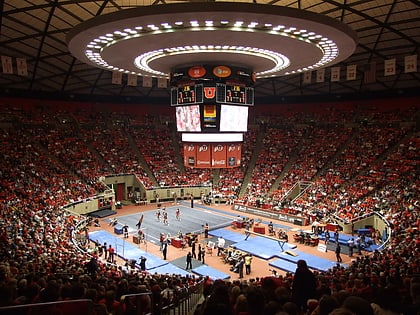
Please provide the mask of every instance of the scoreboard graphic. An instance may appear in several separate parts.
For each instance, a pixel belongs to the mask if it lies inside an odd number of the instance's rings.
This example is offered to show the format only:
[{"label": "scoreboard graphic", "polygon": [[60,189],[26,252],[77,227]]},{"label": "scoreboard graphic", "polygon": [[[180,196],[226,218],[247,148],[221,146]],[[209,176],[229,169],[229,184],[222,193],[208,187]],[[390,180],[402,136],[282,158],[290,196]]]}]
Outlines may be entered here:
[{"label": "scoreboard graphic", "polygon": [[189,82],[188,84],[184,84],[178,87],[171,87],[171,106],[176,106],[192,104],[215,104],[213,103],[253,106],[254,104],[254,88],[245,86],[244,84],[231,82],[223,83],[204,83],[196,84],[193,82]]},{"label": "scoreboard graphic", "polygon": [[221,65],[195,65],[174,70],[171,74],[171,106],[175,106],[177,131],[182,133],[184,160],[184,166],[192,168],[232,168],[240,166],[243,136],[248,129],[248,108],[254,105],[254,92],[255,76],[253,72],[248,69],[238,67]]}]

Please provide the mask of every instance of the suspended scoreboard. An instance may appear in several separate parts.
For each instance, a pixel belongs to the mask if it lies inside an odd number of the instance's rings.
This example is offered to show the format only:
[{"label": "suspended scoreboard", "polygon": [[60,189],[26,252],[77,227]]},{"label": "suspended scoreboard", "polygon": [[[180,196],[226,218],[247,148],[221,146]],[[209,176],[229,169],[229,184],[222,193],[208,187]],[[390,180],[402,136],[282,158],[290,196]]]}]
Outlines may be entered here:
[{"label": "suspended scoreboard", "polygon": [[248,107],[254,105],[254,86],[255,78],[252,72],[242,68],[208,65],[206,66],[196,66],[175,70],[171,76],[171,105],[175,107],[177,127],[177,131],[181,132],[184,145],[184,161],[186,166],[193,167],[222,168],[239,166],[241,158],[241,145],[243,141],[243,133],[247,131],[248,121]]},{"label": "suspended scoreboard", "polygon": [[192,104],[219,103],[237,105],[254,106],[254,87],[247,87],[244,83],[240,82],[212,83],[196,83],[193,81],[188,82],[180,83],[180,86],[174,87],[171,88],[171,105],[176,106]]}]

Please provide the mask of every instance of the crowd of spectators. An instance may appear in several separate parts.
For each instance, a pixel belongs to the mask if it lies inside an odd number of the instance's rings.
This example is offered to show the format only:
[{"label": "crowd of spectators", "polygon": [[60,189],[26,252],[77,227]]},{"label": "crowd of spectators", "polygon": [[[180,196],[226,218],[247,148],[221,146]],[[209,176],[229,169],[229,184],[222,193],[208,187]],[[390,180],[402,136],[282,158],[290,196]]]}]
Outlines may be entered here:
[{"label": "crowd of spectators", "polygon": [[[72,115],[59,111],[54,115],[35,109],[32,114],[26,110],[4,109],[7,124],[0,131],[2,162],[0,166],[0,256],[0,306],[89,298],[105,306],[104,312],[118,314],[123,307],[119,303],[120,296],[130,293],[152,292],[154,302],[164,299],[172,299],[189,287],[205,282],[204,302],[197,309],[197,314],[267,314],[338,314],[384,314],[418,314],[420,305],[419,248],[418,149],[420,137],[410,128],[363,126],[351,136],[346,129],[341,135],[337,126],[330,134],[347,145],[334,155],[340,144],[322,151],[324,132],[317,129],[311,141],[305,144],[315,156],[299,160],[293,171],[296,180],[310,179],[296,170],[310,166],[320,169],[329,158],[334,158],[331,166],[318,178],[312,173],[313,184],[302,198],[292,205],[302,211],[312,209],[329,212],[338,210],[337,214],[348,220],[368,211],[378,211],[390,222],[393,229],[390,246],[369,256],[358,256],[348,268],[337,266],[326,272],[315,272],[316,290],[301,310],[293,297],[293,274],[257,277],[246,281],[213,281],[208,278],[189,276],[151,274],[99,261],[92,262],[91,257],[73,244],[71,236],[75,227],[83,218],[73,216],[62,209],[64,205],[89,197],[103,189],[94,178],[108,172],[141,174],[147,186],[152,185],[127,137],[127,125],[105,128],[106,116],[94,113],[88,117],[76,113]],[[262,151],[278,158],[280,171],[293,153],[290,149],[282,160],[279,152],[285,148],[295,148],[303,135],[282,133],[281,140],[269,139],[277,133],[274,129],[264,141],[268,151]],[[236,194],[243,178],[228,179],[225,173],[218,189]],[[244,157],[249,164],[257,133],[250,137],[250,146],[245,146]],[[84,117],[77,126],[62,125],[64,117]],[[164,142],[170,137],[165,130],[150,138],[170,146],[170,142]],[[159,173],[160,158],[150,158],[149,162],[155,166],[154,175]],[[165,149],[161,155],[170,158],[176,153]],[[260,176],[272,181],[267,175],[268,169],[260,169]],[[91,124],[94,119],[104,122],[93,128]],[[252,199],[257,192],[253,186],[248,197]],[[264,192],[268,191],[270,185],[261,182]],[[386,114],[395,121],[401,116]],[[356,306],[365,307],[364,311],[356,310]],[[153,308],[152,300],[144,302]],[[169,177],[160,177],[166,184]],[[133,135],[138,142],[141,135]]]}]

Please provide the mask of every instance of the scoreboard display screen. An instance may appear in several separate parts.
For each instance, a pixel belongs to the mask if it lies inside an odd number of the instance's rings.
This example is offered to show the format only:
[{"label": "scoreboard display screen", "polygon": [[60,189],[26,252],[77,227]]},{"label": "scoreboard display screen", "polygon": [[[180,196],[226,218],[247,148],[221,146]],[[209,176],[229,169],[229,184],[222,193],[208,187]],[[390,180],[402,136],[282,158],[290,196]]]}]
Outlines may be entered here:
[{"label": "scoreboard display screen", "polygon": [[219,103],[238,105],[245,105],[250,106],[254,105],[254,91],[252,87],[247,87],[243,85],[239,84],[229,83],[216,83],[216,102]]},{"label": "scoreboard display screen", "polygon": [[246,132],[248,123],[248,107],[246,106],[222,105],[221,106],[220,125],[219,132]]},{"label": "scoreboard display screen", "polygon": [[202,83],[198,84],[191,83],[187,84],[184,84],[180,86],[171,88],[171,106],[179,106],[197,104],[226,104],[250,106],[254,105],[254,91],[253,87],[247,87],[241,84],[229,83]]},{"label": "scoreboard display screen", "polygon": [[246,104],[246,96],[245,98],[246,93],[245,88],[244,86],[236,85],[226,85],[226,94],[225,98],[227,103],[238,104]]},{"label": "scoreboard display screen", "polygon": [[201,132],[201,118],[200,109],[199,105],[191,105],[189,106],[180,106],[176,107],[176,119],[177,131],[190,132]]},{"label": "scoreboard display screen", "polygon": [[255,73],[250,69],[244,67],[218,64],[196,64],[198,65],[182,66],[171,70],[170,82],[171,88],[171,106],[175,106],[177,131],[181,133],[184,144],[184,163],[185,167],[202,168],[230,168],[240,166],[243,137],[248,128],[249,107],[254,106]]},{"label": "scoreboard display screen", "polygon": [[203,84],[187,84],[177,87],[173,87],[171,90],[171,106],[181,105],[196,104],[203,103]]}]

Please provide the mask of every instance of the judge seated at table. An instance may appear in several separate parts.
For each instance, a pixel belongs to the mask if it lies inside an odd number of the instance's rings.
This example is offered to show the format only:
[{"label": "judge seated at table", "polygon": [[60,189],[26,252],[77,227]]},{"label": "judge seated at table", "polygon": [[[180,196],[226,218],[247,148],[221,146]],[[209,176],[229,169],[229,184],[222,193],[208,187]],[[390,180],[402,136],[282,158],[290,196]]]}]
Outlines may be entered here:
[{"label": "judge seated at table", "polygon": [[319,232],[319,228],[320,222],[319,222],[315,219],[312,224],[312,229],[313,233],[318,234]]},{"label": "judge seated at table", "polygon": [[281,240],[285,240],[283,241],[288,242],[288,236],[286,232],[287,231],[285,231],[281,229],[279,229],[278,232],[278,238]]},{"label": "judge seated at table", "polygon": [[294,234],[294,236],[293,236],[295,241],[301,243],[303,243],[305,238],[305,236],[303,232],[304,231],[300,231],[300,233],[298,234]]}]

